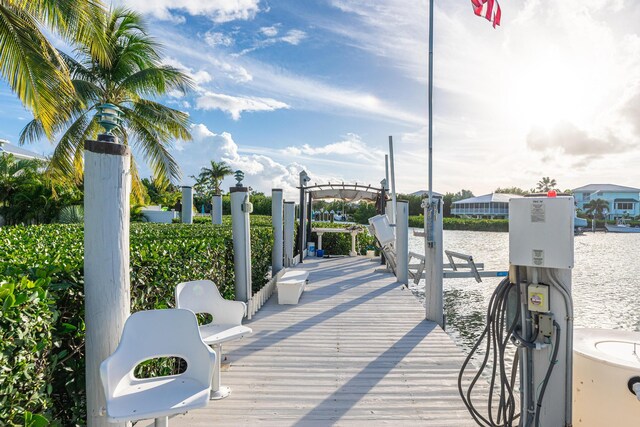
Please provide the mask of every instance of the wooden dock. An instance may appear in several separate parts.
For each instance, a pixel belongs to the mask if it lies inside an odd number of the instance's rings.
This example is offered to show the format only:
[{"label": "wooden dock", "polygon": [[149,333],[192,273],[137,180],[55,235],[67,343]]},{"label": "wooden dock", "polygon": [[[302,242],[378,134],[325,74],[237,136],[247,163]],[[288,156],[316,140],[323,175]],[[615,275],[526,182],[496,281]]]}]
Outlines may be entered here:
[{"label": "wooden dock", "polygon": [[206,408],[171,418],[170,426],[243,426],[266,425],[270,426],[371,425],[475,426],[457,392],[457,375],[464,358],[462,351],[443,330],[434,323],[426,321],[423,307],[408,289],[399,285],[391,274],[375,271],[381,265],[363,257],[354,258],[310,259],[298,267],[310,271],[309,283],[298,305],[278,305],[275,294],[247,325],[253,329],[253,336],[226,345],[221,384],[231,387],[231,396],[219,401],[211,401]]}]

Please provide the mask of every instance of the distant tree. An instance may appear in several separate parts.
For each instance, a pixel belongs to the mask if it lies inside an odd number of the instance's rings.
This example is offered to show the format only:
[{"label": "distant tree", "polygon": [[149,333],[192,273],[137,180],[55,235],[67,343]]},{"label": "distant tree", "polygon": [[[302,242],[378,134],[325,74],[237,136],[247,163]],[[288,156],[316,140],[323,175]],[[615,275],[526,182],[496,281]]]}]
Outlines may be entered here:
[{"label": "distant tree", "polygon": [[376,215],[377,214],[376,209],[374,204],[366,203],[359,203],[353,215],[353,219],[355,223],[362,224],[368,224],[368,219]]},{"label": "distant tree", "polygon": [[263,215],[272,216],[272,200],[271,196],[266,196],[263,192],[256,192],[251,193],[250,200],[253,205],[253,210],[252,214],[259,215]]},{"label": "distant tree", "polygon": [[511,187],[503,188],[499,187],[494,190],[494,193],[510,194],[521,195],[523,196],[529,194],[530,192],[525,190],[518,187]]},{"label": "distant tree", "polygon": [[472,191],[463,189],[453,195],[452,202],[454,202],[465,199],[475,197]]},{"label": "distant tree", "polygon": [[202,168],[199,177],[206,182],[206,180],[210,184],[214,194],[221,194],[222,192],[220,187],[223,179],[227,176],[232,174],[234,172],[229,165],[223,161],[219,162],[212,160],[210,163],[210,167],[206,168]]},{"label": "distant tree", "polygon": [[44,165],[40,160],[20,160],[11,155],[0,155],[0,214],[9,225],[20,224],[33,224],[48,223],[54,221],[63,207],[82,203],[82,193],[76,185],[69,180],[60,180],[52,181],[42,173]]},{"label": "distant tree", "polygon": [[597,219],[597,218],[604,219],[604,213],[603,215],[604,210],[609,208],[609,204],[606,200],[602,199],[595,199],[590,201],[584,205],[585,211],[586,214]]},{"label": "distant tree", "polygon": [[145,187],[151,204],[164,206],[169,208],[173,208],[181,197],[181,193],[178,188],[167,179],[156,177],[154,178],[144,178],[142,181],[143,186]]},{"label": "distant tree", "polygon": [[551,190],[556,189],[557,184],[556,180],[549,177],[543,177],[536,185],[536,191],[542,192],[546,192]]},{"label": "distant tree", "polygon": [[451,210],[453,199],[455,195],[454,193],[447,192],[443,197],[443,216],[446,217],[451,217]]},{"label": "distant tree", "polygon": [[421,205],[423,200],[421,196],[415,195],[401,194],[397,194],[397,200],[401,200],[408,201],[409,205],[409,215],[419,215],[424,211]]}]

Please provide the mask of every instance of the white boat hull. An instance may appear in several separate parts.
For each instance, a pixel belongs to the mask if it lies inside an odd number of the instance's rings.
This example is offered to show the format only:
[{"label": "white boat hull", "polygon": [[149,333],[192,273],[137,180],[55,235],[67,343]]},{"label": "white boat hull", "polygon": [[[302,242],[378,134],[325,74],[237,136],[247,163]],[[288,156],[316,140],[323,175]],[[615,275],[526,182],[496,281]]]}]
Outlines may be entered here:
[{"label": "white boat hull", "polygon": [[621,233],[640,233],[640,227],[621,226],[619,225],[605,224],[605,227],[608,232]]}]

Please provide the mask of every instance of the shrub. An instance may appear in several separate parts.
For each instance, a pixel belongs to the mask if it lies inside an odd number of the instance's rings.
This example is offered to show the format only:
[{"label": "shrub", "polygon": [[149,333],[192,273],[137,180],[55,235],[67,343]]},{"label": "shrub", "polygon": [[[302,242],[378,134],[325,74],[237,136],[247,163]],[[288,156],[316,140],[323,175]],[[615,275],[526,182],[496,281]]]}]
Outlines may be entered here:
[{"label": "shrub", "polygon": [[[3,305],[0,322],[0,345],[3,369],[0,373],[0,425],[25,424],[25,417],[38,421],[40,414],[63,425],[83,424],[85,417],[83,254],[83,227],[79,225],[56,225],[0,228],[0,244],[5,252],[0,262],[0,301]],[[131,269],[131,312],[148,309],[173,307],[174,286],[181,281],[207,278],[214,281],[226,298],[234,299],[233,243],[230,226],[136,223],[130,227]],[[270,220],[256,216],[251,232],[252,247],[253,287],[256,291],[265,284],[270,269],[273,238]]]},{"label": "shrub", "polygon": [[[443,220],[443,228],[446,230],[456,230],[479,231],[493,231],[504,232],[508,231],[508,220],[504,219],[476,219],[454,218],[445,218]],[[409,226],[411,227],[424,228],[424,215],[409,216]]]},{"label": "shrub", "polygon": [[[323,233],[322,242],[323,249],[327,255],[348,255],[351,250],[351,235],[348,233]],[[364,230],[363,232],[358,234],[356,238],[356,252],[361,255],[365,254],[368,247],[374,245],[374,238],[369,233],[367,227],[355,226]],[[326,228],[343,228],[353,226],[352,224],[329,223],[323,222],[314,222],[311,227]],[[317,235],[313,232],[311,241],[315,241],[317,249]]]}]

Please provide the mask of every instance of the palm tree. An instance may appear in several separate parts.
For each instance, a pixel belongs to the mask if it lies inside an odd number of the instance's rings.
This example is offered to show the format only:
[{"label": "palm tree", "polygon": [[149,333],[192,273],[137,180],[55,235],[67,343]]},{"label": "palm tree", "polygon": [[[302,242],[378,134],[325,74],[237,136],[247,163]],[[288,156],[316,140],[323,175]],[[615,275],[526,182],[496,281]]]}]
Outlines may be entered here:
[{"label": "palm tree", "polygon": [[609,204],[606,200],[602,199],[593,199],[584,205],[585,213],[589,215],[594,219],[598,217],[604,218],[604,213],[603,215],[604,210],[609,208]]},{"label": "palm tree", "polygon": [[[175,139],[191,140],[189,114],[165,106],[148,98],[159,96],[173,90],[184,92],[192,88],[192,81],[176,68],[160,64],[159,46],[147,33],[140,15],[123,8],[116,8],[109,12],[100,31],[111,47],[107,64],[100,62],[93,52],[90,44],[78,43],[73,56],[59,52],[70,72],[76,95],[69,117],[57,116],[54,128],[60,135],[49,168],[50,172],[57,170],[81,180],[83,165],[82,157],[84,140],[95,139],[101,128],[95,115],[96,108],[101,104],[110,103],[118,106],[123,113],[123,124],[113,132],[125,144],[131,144],[141,152],[147,160],[155,177],[163,179],[179,179],[180,169],[168,150]],[[20,136],[20,143],[36,140],[42,137],[45,129],[42,122],[36,118],[23,129]],[[133,190],[139,201],[144,193],[135,163],[132,159]]]},{"label": "palm tree", "polygon": [[556,189],[555,188],[557,184],[556,180],[549,177],[544,177],[537,183],[536,188],[536,190],[542,192],[547,192],[551,190]]},{"label": "palm tree", "polygon": [[213,187],[214,194],[221,194],[220,186],[225,176],[231,175],[233,171],[230,166],[223,161],[221,162],[217,162],[212,160],[210,163],[210,168],[201,168],[200,178],[210,181]]},{"label": "palm tree", "polygon": [[52,136],[57,115],[69,114],[68,107],[74,94],[69,72],[64,61],[42,32],[42,26],[62,37],[65,41],[86,43],[96,59],[104,64],[108,63],[108,46],[103,38],[95,34],[95,28],[99,27],[104,17],[104,8],[99,0],[2,0],[0,6],[0,74],[24,104],[41,124],[44,133],[48,136]]}]

